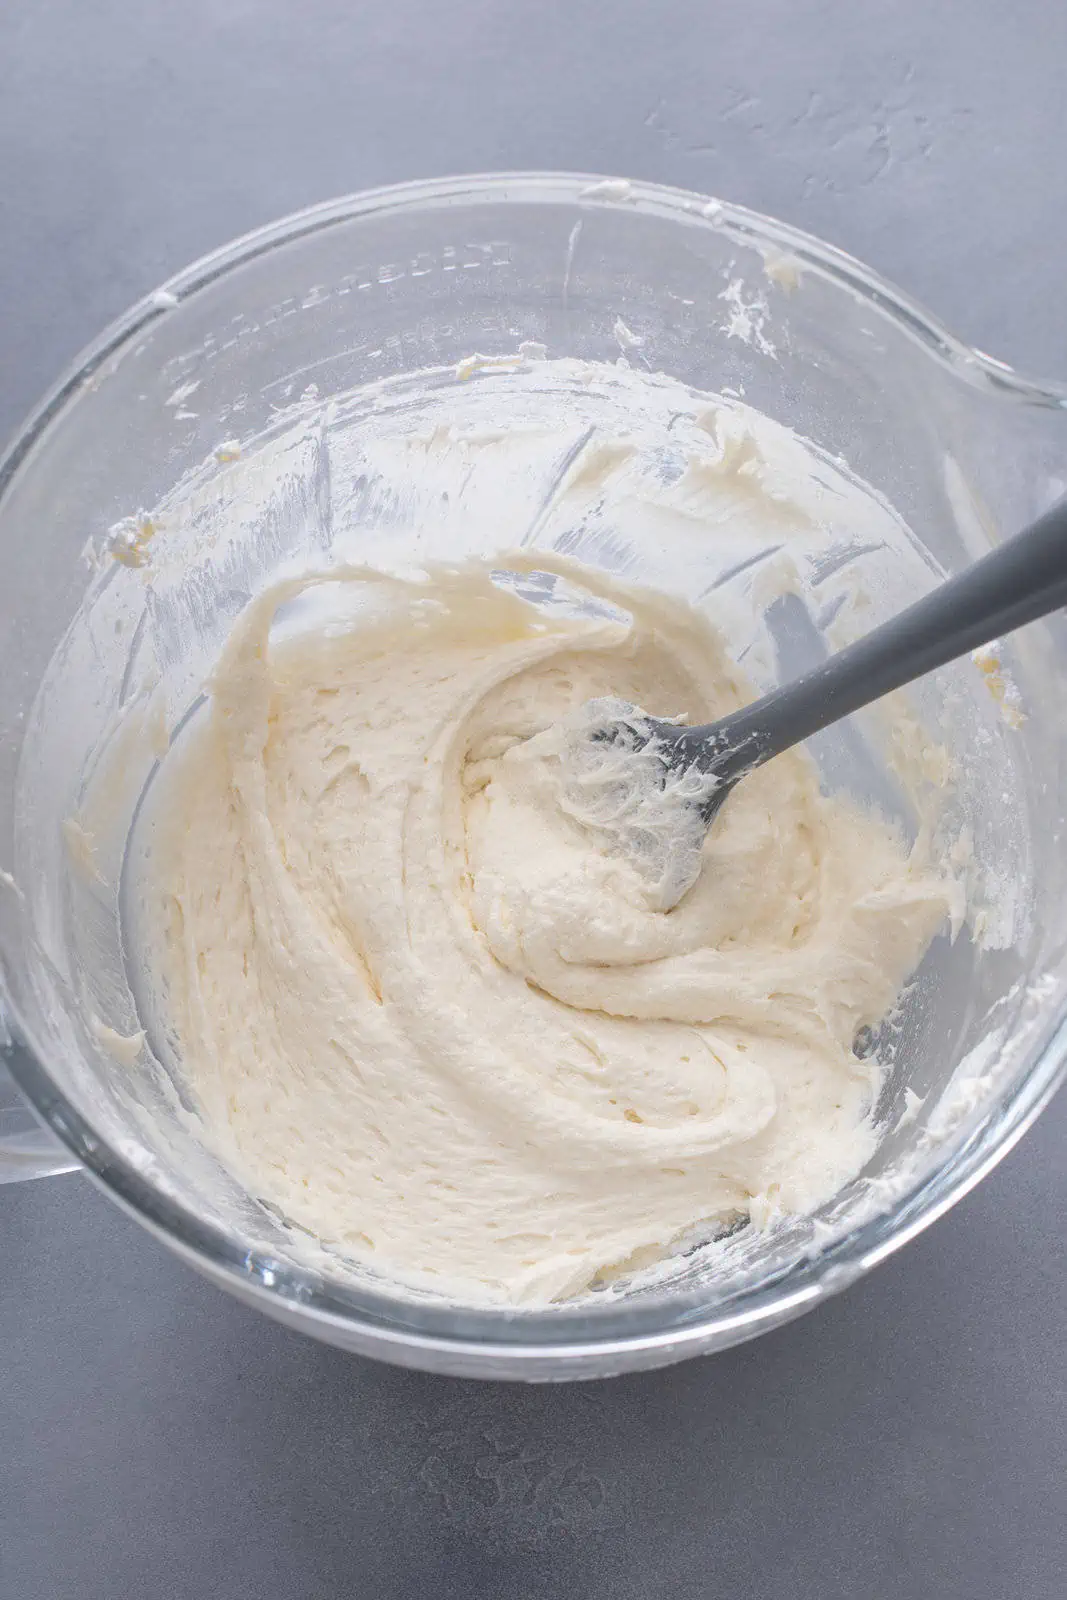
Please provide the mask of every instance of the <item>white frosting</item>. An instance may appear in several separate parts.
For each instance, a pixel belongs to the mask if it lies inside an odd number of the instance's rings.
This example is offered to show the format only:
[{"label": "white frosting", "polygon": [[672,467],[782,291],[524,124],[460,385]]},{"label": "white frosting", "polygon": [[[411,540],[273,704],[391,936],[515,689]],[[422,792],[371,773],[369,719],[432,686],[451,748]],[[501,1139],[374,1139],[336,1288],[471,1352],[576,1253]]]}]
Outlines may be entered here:
[{"label": "white frosting", "polygon": [[94,1015],[89,1017],[89,1028],[92,1035],[114,1060],[124,1067],[132,1068],[138,1059],[146,1040],[145,1030],[137,1030],[130,1034],[124,1034],[113,1028]]},{"label": "white frosting", "polygon": [[94,834],[76,817],[68,817],[61,824],[69,860],[85,881],[99,883],[104,882],[97,857],[97,846]]},{"label": "white frosting", "polygon": [[[852,1054],[855,1032],[882,1019],[946,915],[951,890],[882,820],[821,791],[807,754],[794,750],[743,780],[707,836],[699,879],[674,911],[657,909],[655,886],[591,821],[560,805],[558,726],[596,696],[619,695],[656,714],[711,720],[751,695],[707,621],[687,604],[619,583],[542,550],[402,580],[354,566],[275,584],[240,615],[212,680],[210,711],[191,722],[166,759],[145,889],[152,959],[183,1074],[198,1102],[206,1137],[251,1190],[337,1252],[393,1277],[466,1299],[534,1303],[569,1295],[747,1213],[760,1223],[816,1208],[862,1167],[876,1143],[870,1111],[881,1068]],[[580,603],[545,609],[490,574],[499,568],[564,576]],[[295,601],[293,624],[277,622],[279,608]]]},{"label": "white frosting", "polygon": [[700,874],[706,828],[701,808],[717,786],[717,780],[695,766],[670,765],[659,756],[659,742],[644,711],[612,695],[593,699],[508,754],[507,778],[517,777],[523,788],[540,787],[542,810],[559,809],[592,835],[598,852],[627,862],[645,882],[650,909],[670,911],[697,880]]}]

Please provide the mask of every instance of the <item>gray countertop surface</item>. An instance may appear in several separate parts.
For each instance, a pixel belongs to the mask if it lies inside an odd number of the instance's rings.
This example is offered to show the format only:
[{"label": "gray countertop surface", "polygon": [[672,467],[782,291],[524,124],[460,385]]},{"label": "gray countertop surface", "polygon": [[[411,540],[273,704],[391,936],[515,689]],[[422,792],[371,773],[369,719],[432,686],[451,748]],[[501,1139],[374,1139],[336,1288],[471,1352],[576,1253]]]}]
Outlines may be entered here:
[{"label": "gray countertop surface", "polygon": [[[657,1374],[562,1388],[485,1385],[387,1370],[281,1330],[197,1278],[76,1176],[0,1189],[0,1595],[5,1600],[323,1600],[330,1595],[392,1600],[779,1600],[1060,1600],[1067,1567],[1065,1096],[995,1173],[951,1214],[847,1295],[754,1345]],[[280,214],[349,189],[450,171],[548,166],[626,174],[690,186],[769,211],[845,246],[933,307],[959,334],[1036,375],[1067,377],[1067,318],[1061,293],[1067,250],[1067,8],[1040,0],[1003,7],[986,0],[755,0],[736,8],[703,1],[401,0],[375,7],[350,0],[8,1],[0,13],[0,433],[8,432],[80,346],[129,303],[196,255]]]}]

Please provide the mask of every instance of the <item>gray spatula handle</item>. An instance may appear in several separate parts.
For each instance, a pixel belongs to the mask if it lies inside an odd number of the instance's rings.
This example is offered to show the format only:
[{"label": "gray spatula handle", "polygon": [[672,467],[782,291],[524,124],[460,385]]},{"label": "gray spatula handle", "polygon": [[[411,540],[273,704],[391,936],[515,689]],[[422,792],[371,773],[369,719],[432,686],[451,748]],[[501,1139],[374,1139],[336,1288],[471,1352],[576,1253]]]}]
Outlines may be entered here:
[{"label": "gray spatula handle", "polygon": [[791,683],[717,723],[710,750],[706,742],[711,728],[677,729],[687,757],[704,766],[714,765],[725,783],[886,694],[1000,636],[1067,605],[1067,499],[1029,527],[898,615]]}]

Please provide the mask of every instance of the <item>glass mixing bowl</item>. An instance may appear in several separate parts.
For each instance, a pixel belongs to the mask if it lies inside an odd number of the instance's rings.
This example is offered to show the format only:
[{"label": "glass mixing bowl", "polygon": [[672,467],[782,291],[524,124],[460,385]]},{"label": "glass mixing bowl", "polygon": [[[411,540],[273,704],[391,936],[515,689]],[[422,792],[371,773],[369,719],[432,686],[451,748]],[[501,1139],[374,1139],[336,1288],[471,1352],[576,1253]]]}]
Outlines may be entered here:
[{"label": "glass mixing bowl", "polygon": [[[297,1230],[235,1183],[200,1145],[176,1089],[152,1060],[126,1066],[104,1047],[94,1015],[127,1032],[138,1026],[136,938],[123,913],[124,866],[140,800],[236,613],[279,566],[352,557],[395,565],[517,542],[515,529],[492,529],[463,491],[447,516],[405,493],[367,444],[455,419],[500,424],[551,412],[563,385],[590,427],[625,424],[628,397],[644,393],[668,468],[672,417],[697,390],[737,396],[805,439],[826,472],[826,535],[814,584],[849,565],[869,579],[865,627],[1045,509],[1067,488],[1067,390],[1031,383],[955,340],[906,298],[836,249],[748,211],[677,190],[577,176],[504,175],[406,185],[321,205],[219,250],[137,305],[90,348],[26,424],[0,464],[3,631],[0,647],[0,948],[10,1076],[47,1127],[41,1130],[10,1083],[0,1092],[0,1163],[9,1177],[82,1165],[109,1195],[205,1275],[284,1322],[356,1352],[450,1373],[558,1379],[649,1367],[728,1346],[782,1323],[853,1281],[935,1219],[1002,1157],[1043,1107],[1063,1073],[1066,907],[1062,837],[1067,632],[1060,618],[1017,634],[982,674],[965,662],[919,693],[917,710],[943,732],[958,773],[951,803],[969,832],[977,896],[996,877],[997,893],[954,943],[938,940],[906,997],[879,1114],[886,1132],[872,1165],[821,1213],[680,1258],[667,1277],[539,1311],[477,1310],[409,1294],[306,1253]],[[680,594],[725,594],[744,577],[732,552],[710,540],[604,538],[595,518],[566,533],[572,553]],[[815,657],[838,610],[800,587],[777,623],[777,671],[793,671]],[[99,882],[78,858],[77,829],[105,767],[115,843],[101,843]],[[833,489],[858,478],[877,493],[887,537],[857,544]],[[827,773],[861,767],[857,739],[819,751]],[[561,356],[600,364],[584,392],[553,361]],[[529,544],[560,538],[537,514],[523,528]],[[164,686],[167,727],[152,707]]]}]

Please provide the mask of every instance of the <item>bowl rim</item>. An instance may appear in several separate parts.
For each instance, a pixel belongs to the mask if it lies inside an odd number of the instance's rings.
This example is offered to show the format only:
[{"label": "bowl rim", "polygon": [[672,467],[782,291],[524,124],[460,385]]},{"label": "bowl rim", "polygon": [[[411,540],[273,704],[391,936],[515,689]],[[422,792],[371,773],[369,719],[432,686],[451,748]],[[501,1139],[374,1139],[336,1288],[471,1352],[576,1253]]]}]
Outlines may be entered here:
[{"label": "bowl rim", "polygon": [[[94,1129],[60,1091],[43,1063],[49,1054],[7,999],[16,1045],[6,1060],[15,1081],[45,1122],[110,1197],[188,1262],[274,1316],[336,1344],[400,1364],[495,1376],[577,1376],[657,1364],[740,1342],[803,1312],[866,1273],[948,1210],[1003,1158],[1044,1108],[1067,1071],[1067,1018],[1058,1014],[1021,1078],[967,1121],[946,1147],[945,1157],[903,1194],[894,1210],[866,1221],[754,1291],[716,1302],[693,1292],[672,1296],[668,1314],[663,1298],[532,1310],[422,1304],[417,1311],[383,1291],[350,1291],[337,1282],[255,1250],[160,1191]],[[672,221],[728,229],[743,243],[788,253],[874,305],[963,382],[1028,405],[1067,410],[1067,385],[1032,380],[959,340],[925,308],[846,252],[788,224],[738,205],[679,188],[594,174],[547,172],[506,172],[455,176],[374,188],[313,205],[245,234],[183,268],[117,318],[77,357],[16,432],[0,459],[0,502],[32,449],[92,377],[121,356],[145,328],[218,280],[268,252],[328,228],[380,213],[451,204],[569,203],[581,207],[622,206]],[[589,1331],[575,1335],[575,1320]]]},{"label": "bowl rim", "polygon": [[410,210],[426,204],[486,202],[573,202],[583,206],[626,205],[641,213],[702,221],[709,227],[726,225],[739,239],[776,248],[826,272],[838,282],[874,304],[961,380],[984,391],[1059,410],[1067,410],[1067,382],[1029,377],[957,337],[929,308],[844,250],[797,227],[733,202],[674,186],[595,174],[531,170],[463,174],[375,187],[319,202],[249,231],[194,260],[120,314],[78,354],[16,430],[0,456],[0,495],[44,430],[77,391],[142,330],[227,273],[281,245],[375,212]]}]

